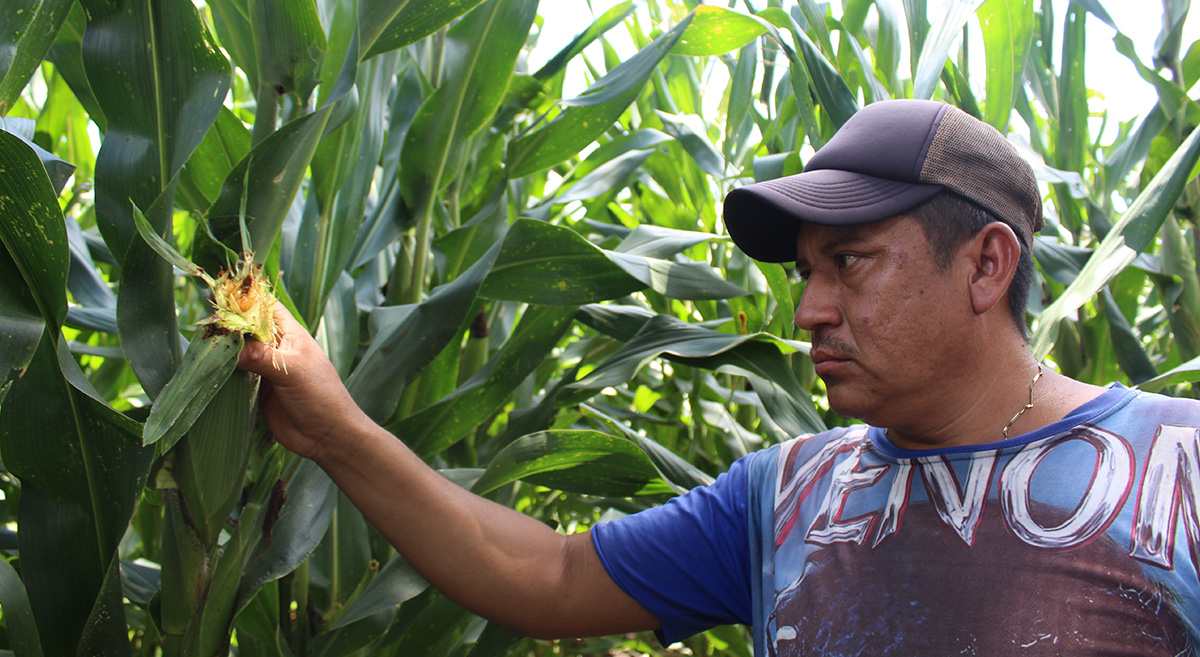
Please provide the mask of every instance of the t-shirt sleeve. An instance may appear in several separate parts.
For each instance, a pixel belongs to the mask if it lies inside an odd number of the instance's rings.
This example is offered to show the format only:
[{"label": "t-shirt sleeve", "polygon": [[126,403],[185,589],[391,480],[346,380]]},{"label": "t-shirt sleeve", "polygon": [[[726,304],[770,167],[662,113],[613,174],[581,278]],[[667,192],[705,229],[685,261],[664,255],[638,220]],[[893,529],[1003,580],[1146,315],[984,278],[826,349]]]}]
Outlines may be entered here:
[{"label": "t-shirt sleeve", "polygon": [[749,542],[747,516],[747,457],[736,462],[711,485],[694,489],[659,506],[597,526],[593,529],[593,542],[603,565],[619,587],[639,602],[663,624],[658,638],[666,645],[718,625],[737,623],[750,624],[752,615]]}]

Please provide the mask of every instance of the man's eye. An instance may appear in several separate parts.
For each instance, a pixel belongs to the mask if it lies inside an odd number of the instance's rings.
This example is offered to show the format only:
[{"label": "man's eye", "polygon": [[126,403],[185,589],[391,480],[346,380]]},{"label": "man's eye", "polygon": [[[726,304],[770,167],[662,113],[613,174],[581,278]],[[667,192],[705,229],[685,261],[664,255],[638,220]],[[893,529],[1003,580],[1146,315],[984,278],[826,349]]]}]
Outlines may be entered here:
[{"label": "man's eye", "polygon": [[839,267],[847,267],[853,265],[859,258],[859,256],[851,254],[839,254],[834,257]]},{"label": "man's eye", "polygon": [[796,272],[798,276],[801,280],[807,281],[811,274],[811,270],[801,270],[797,269]]}]

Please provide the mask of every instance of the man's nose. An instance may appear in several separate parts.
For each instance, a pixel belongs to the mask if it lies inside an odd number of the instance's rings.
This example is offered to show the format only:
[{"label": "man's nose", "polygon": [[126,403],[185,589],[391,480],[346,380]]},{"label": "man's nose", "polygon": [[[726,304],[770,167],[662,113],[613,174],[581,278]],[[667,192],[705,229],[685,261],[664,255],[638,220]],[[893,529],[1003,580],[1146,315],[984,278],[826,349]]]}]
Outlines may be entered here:
[{"label": "man's nose", "polygon": [[842,314],[829,283],[821,280],[815,273],[805,283],[794,317],[794,322],[797,327],[812,332],[817,326],[838,326],[842,320]]}]

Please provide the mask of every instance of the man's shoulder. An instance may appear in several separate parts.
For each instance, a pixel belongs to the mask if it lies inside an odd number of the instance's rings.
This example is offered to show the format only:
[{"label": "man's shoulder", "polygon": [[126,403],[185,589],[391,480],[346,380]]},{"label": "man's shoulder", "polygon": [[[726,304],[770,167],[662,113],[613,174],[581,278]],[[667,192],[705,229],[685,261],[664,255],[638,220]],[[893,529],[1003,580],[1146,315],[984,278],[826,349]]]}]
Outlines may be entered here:
[{"label": "man's shoulder", "polygon": [[848,426],[831,428],[821,432],[806,434],[801,434],[776,446],[781,450],[786,451],[801,445],[814,446],[831,443],[843,443],[853,441],[860,441],[866,438],[870,427],[864,424],[856,424]]},{"label": "man's shoulder", "polygon": [[1159,393],[1154,393],[1137,390],[1129,399],[1128,403],[1121,405],[1116,414],[1143,416],[1147,419],[1162,421],[1174,418],[1175,422],[1194,424],[1200,424],[1200,400],[1186,398],[1174,397]]}]

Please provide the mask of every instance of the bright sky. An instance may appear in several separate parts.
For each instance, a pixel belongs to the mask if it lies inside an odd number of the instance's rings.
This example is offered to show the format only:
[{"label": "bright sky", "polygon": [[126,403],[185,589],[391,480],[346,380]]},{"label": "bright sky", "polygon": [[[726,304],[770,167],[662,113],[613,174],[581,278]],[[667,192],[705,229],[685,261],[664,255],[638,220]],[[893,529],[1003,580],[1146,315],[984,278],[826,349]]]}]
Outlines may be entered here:
[{"label": "bright sky", "polygon": [[[1114,31],[1089,14],[1086,80],[1089,86],[1104,96],[1103,105],[1093,104],[1094,109],[1108,108],[1111,117],[1127,120],[1143,113],[1154,105],[1156,97],[1153,88],[1139,77],[1133,64],[1117,51],[1112,41]],[[589,13],[587,0],[550,0],[541,3],[539,11],[545,19],[544,31],[529,63],[534,71],[594,20]],[[1150,63],[1154,44],[1161,25],[1161,3],[1154,0],[1101,0],[1116,25],[1132,39],[1143,62]],[[1200,36],[1200,21],[1193,14],[1185,25],[1183,52]],[[618,0],[592,0],[591,5],[598,16]],[[1060,22],[1069,0],[1054,0],[1056,20]],[[930,0],[931,16],[941,6],[937,0]],[[609,33],[610,38],[617,39],[625,32],[619,28]],[[566,93],[573,96],[583,89],[567,89]],[[902,0],[882,0],[898,3]],[[577,61],[571,66],[581,66]]]}]

